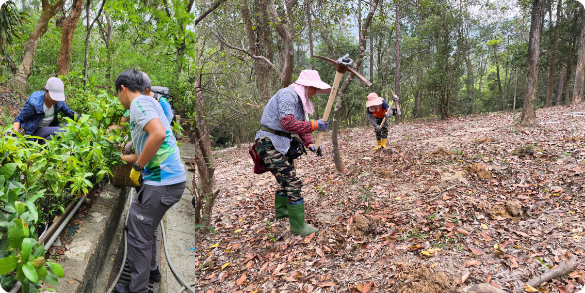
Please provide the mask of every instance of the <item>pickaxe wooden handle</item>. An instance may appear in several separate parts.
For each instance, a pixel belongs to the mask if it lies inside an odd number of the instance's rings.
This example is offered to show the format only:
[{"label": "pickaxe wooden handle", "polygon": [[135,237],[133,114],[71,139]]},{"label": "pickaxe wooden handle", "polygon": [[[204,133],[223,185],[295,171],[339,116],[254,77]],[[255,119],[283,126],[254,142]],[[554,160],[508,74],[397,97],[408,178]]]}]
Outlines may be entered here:
[{"label": "pickaxe wooden handle", "polygon": [[[390,89],[392,93],[392,101],[393,105],[395,103],[397,107],[397,111],[400,111],[400,107],[398,103],[394,101],[393,96],[395,95],[392,89],[390,87]],[[380,125],[381,128],[383,124],[384,125],[386,118],[386,116],[385,116],[382,121]]]},{"label": "pickaxe wooden handle", "polygon": [[[333,85],[331,90],[329,99],[323,116],[321,119],[323,121],[327,121],[341,80],[345,72],[349,71],[363,81],[366,85],[370,86],[373,84],[363,76],[354,70],[348,67],[344,66],[340,64],[336,61],[332,59],[326,57],[320,56],[313,56],[314,57],[322,59],[331,63],[335,65],[336,73]],[[315,144],[315,150],[318,150],[325,132],[319,131],[317,137]]]}]

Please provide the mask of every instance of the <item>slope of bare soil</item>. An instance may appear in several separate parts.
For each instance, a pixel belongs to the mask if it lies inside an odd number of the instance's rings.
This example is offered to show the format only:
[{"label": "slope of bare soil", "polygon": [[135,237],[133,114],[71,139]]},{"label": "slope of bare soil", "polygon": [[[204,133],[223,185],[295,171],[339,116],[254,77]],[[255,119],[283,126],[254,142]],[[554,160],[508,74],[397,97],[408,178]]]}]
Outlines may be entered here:
[{"label": "slope of bare soil", "polygon": [[[381,152],[371,152],[375,142],[373,128],[346,129],[340,136],[342,153],[348,172],[344,174],[336,173],[330,154],[330,139],[326,137],[324,159],[308,154],[295,163],[303,180],[308,222],[321,229],[320,234],[304,238],[290,236],[287,220],[273,221],[273,195],[277,186],[270,174],[254,175],[245,145],[216,152],[217,180],[223,191],[214,211],[216,234],[203,236],[197,244],[197,292],[449,292],[471,283],[487,283],[508,292],[523,286],[526,280],[542,273],[574,255],[584,256],[584,206],[585,112],[582,108],[556,107],[538,111],[539,126],[534,128],[518,128],[519,114],[500,113],[438,121],[404,123],[391,129],[388,149]],[[580,266],[577,271],[541,286],[542,292],[576,292],[582,288],[583,272]]]}]

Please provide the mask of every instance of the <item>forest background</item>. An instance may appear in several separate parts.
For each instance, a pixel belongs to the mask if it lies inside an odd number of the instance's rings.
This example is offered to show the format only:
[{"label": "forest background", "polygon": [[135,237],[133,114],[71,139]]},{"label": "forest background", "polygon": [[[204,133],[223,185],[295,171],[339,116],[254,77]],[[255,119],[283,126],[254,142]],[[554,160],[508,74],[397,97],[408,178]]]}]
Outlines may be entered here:
[{"label": "forest background", "polygon": [[[27,95],[41,88],[48,77],[58,75],[65,78],[70,99],[88,97],[106,89],[113,95],[113,82],[118,73],[127,68],[138,68],[148,73],[154,85],[169,87],[178,113],[182,118],[194,118],[198,108],[204,108],[213,146],[228,146],[252,140],[264,105],[277,90],[292,83],[301,70],[311,68],[318,70],[323,80],[332,84],[334,73],[332,66],[309,56],[321,55],[337,59],[348,52],[354,59],[356,68],[373,82],[372,88],[348,78],[341,87],[335,113],[336,129],[367,124],[364,108],[367,94],[373,91],[387,98],[391,88],[399,95],[402,111],[400,119],[435,118],[499,111],[514,111],[569,104],[583,97],[584,13],[582,5],[575,1],[490,1],[482,0],[460,1],[387,1],[379,0],[361,1],[261,0],[205,1],[183,0],[12,0],[2,7],[0,49],[0,82]],[[327,99],[323,96],[316,99],[316,119],[322,115]],[[540,42],[538,49],[528,50],[532,40]],[[3,125],[10,124],[10,118],[4,111]],[[534,124],[536,120],[526,121],[522,124]],[[537,53],[539,58],[528,58]]]}]

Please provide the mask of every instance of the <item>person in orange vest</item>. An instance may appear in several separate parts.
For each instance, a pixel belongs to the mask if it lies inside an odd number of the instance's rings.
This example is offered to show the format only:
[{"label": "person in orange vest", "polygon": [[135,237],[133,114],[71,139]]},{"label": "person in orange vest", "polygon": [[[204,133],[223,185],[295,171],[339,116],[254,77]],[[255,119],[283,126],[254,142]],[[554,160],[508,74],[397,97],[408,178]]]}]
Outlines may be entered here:
[{"label": "person in orange vest", "polygon": [[[388,126],[391,116],[397,116],[397,110],[395,106],[391,108],[386,101],[375,93],[371,93],[367,96],[368,100],[366,104],[368,119],[370,123],[375,129],[376,138],[377,142],[377,146],[373,149],[374,151],[386,147],[386,145],[388,134]],[[394,96],[393,98],[396,103],[398,102],[398,97]],[[384,119],[386,116],[386,120],[382,126],[381,124]]]}]

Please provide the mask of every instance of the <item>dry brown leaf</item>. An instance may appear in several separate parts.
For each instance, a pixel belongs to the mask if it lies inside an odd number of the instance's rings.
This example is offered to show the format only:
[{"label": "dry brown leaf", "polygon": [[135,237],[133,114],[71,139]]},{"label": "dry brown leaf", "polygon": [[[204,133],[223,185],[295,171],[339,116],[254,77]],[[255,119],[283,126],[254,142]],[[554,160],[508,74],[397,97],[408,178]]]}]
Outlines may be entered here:
[{"label": "dry brown leaf", "polygon": [[525,291],[528,292],[537,292],[539,291],[528,284],[525,284],[524,287]]},{"label": "dry brown leaf", "polygon": [[456,231],[459,233],[464,235],[465,236],[470,236],[471,233],[461,228],[457,228]]},{"label": "dry brown leaf", "polygon": [[371,290],[372,286],[373,283],[369,282],[370,283],[367,283],[364,285],[362,293],[367,293]]},{"label": "dry brown leaf", "polygon": [[281,269],[282,270],[286,265],[286,263],[282,263],[278,265],[278,266],[273,273],[273,275],[275,275],[279,273]]},{"label": "dry brown leaf", "polygon": [[332,287],[336,285],[336,283],[331,281],[320,285],[318,286],[322,287]]},{"label": "dry brown leaf", "polygon": [[460,285],[465,283],[465,282],[468,278],[470,274],[470,272],[468,271],[463,271],[463,272],[462,276],[457,279],[456,282]]},{"label": "dry brown leaf", "polygon": [[467,268],[473,266],[480,265],[481,263],[476,259],[471,259],[467,261],[466,261],[464,265]]},{"label": "dry brown leaf", "polygon": [[241,286],[244,282],[246,279],[246,273],[244,273],[238,280],[236,283],[238,286]]},{"label": "dry brown leaf", "polygon": [[325,258],[325,255],[321,248],[317,246],[315,249],[316,253],[323,258],[324,256]]},{"label": "dry brown leaf", "polygon": [[477,249],[470,247],[471,252],[476,255],[479,256],[484,254],[483,252]]},{"label": "dry brown leaf", "polygon": [[71,284],[75,284],[75,281],[67,280],[67,282]]},{"label": "dry brown leaf", "polygon": [[577,280],[578,283],[582,285],[585,285],[585,274],[582,274]]}]

